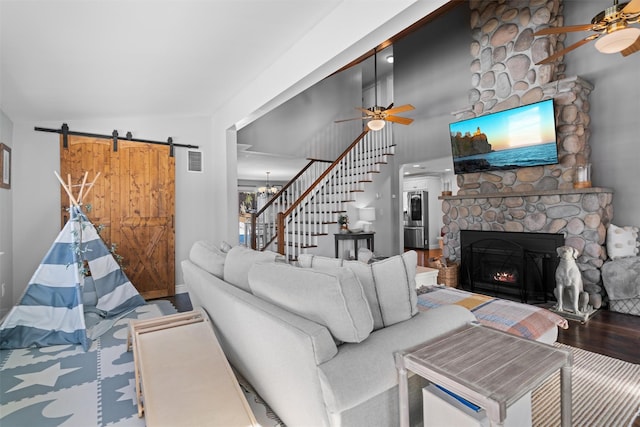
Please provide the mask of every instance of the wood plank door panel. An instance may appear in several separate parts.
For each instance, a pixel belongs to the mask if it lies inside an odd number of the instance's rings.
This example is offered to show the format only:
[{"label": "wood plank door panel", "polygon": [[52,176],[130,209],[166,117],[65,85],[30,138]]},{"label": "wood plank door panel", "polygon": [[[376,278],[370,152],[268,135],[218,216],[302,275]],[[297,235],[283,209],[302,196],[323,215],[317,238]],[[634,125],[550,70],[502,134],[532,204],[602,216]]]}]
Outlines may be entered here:
[{"label": "wood plank door panel", "polygon": [[[175,185],[175,158],[169,156],[169,146],[123,141],[118,141],[118,150],[114,152],[112,140],[75,136],[68,136],[68,149],[63,148],[61,136],[61,176],[66,180],[69,173],[75,186],[81,184],[84,173],[88,171],[88,180],[92,180],[97,173],[101,173],[84,204],[92,204],[88,216],[95,226],[104,226],[100,234],[108,246],[115,244],[117,253],[123,257],[123,267],[131,282],[146,300],[175,295],[174,213]],[[61,199],[63,224],[68,218],[68,197],[64,193]]]},{"label": "wood plank door panel", "polygon": [[[112,146],[110,141],[103,139],[76,136],[78,137],[69,138],[68,149],[64,149],[61,136],[60,141],[61,165],[60,174],[65,182],[70,174],[72,185],[77,186],[81,185],[85,171],[88,172],[88,181],[93,180],[99,171],[100,176],[87,196],[83,198],[83,204],[88,217],[96,227],[100,226],[104,228],[100,233],[101,237],[110,245],[111,208],[109,197],[111,190],[111,156]],[[61,186],[61,194],[62,228],[69,218],[68,211],[70,204],[67,194]],[[73,193],[77,196],[80,187],[73,187]]]},{"label": "wood plank door panel", "polygon": [[118,183],[119,204],[114,204],[112,215],[119,217],[119,229],[113,230],[112,235],[119,242],[118,251],[125,258],[127,267],[126,272],[130,279],[145,298],[156,298],[175,294],[174,231],[174,181],[175,158],[169,156],[169,147],[151,144],[128,142],[124,141],[119,144],[117,155]]}]

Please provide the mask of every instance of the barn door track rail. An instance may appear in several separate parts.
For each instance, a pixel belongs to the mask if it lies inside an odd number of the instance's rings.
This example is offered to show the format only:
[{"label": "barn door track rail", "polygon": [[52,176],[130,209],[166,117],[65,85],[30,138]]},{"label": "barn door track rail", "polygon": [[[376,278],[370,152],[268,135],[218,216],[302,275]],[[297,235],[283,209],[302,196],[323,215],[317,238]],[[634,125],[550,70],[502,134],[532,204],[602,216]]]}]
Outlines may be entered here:
[{"label": "barn door track rail", "polygon": [[170,147],[170,156],[174,157],[174,147],[191,148],[198,150],[199,146],[183,144],[175,144],[170,136],[165,143],[165,141],[156,141],[137,138],[133,138],[132,132],[127,132],[125,137],[120,137],[117,130],[114,130],[111,135],[98,134],[94,133],[71,131],[66,123],[63,123],[60,129],[45,128],[39,127],[35,127],[34,130],[38,131],[56,133],[63,135],[63,147],[68,148],[68,136],[82,136],[106,139],[111,139],[113,142],[113,151],[118,151],[118,140],[125,140],[131,142],[147,143],[161,145],[166,145]]}]

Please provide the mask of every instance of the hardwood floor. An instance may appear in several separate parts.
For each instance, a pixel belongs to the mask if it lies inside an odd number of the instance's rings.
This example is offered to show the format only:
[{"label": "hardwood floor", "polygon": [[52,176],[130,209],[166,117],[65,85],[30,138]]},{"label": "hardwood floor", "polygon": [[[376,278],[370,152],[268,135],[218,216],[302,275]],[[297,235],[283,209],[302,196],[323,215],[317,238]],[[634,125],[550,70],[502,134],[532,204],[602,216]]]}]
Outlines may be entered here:
[{"label": "hardwood floor", "polygon": [[640,316],[618,313],[604,309],[599,311],[584,324],[573,321],[569,321],[569,330],[560,330],[558,340],[562,343],[636,364],[640,364]]},{"label": "hardwood floor", "polygon": [[[569,321],[569,330],[559,330],[558,342],[589,351],[605,355],[636,364],[640,364],[640,316],[629,315],[610,311],[602,308],[584,324],[576,321]],[[184,293],[168,298],[179,312],[193,310],[188,294]],[[439,250],[424,251],[416,250],[418,254],[418,265],[427,266],[429,257],[441,256]]]}]

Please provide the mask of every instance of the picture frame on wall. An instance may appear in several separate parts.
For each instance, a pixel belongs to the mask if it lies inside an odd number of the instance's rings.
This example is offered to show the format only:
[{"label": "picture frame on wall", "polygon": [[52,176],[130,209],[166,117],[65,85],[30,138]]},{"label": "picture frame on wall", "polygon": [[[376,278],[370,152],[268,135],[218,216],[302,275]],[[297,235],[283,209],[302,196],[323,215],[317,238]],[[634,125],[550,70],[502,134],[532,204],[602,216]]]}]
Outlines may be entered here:
[{"label": "picture frame on wall", "polygon": [[0,142],[0,188],[11,189],[11,148],[4,144]]}]

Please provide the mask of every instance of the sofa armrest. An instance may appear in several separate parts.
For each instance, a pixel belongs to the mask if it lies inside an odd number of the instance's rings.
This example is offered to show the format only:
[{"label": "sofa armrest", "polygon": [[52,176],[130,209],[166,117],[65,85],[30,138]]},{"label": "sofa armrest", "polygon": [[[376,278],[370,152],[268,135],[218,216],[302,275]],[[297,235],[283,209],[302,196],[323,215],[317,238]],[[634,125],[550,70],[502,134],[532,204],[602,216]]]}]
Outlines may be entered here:
[{"label": "sofa armrest", "polygon": [[[228,283],[210,274],[196,266],[186,259],[182,264],[186,283],[193,306],[204,308],[221,335],[233,334],[235,339],[235,332],[247,328],[242,324],[256,321],[253,317],[271,324],[262,326],[268,328],[277,327],[290,330],[293,339],[302,340],[314,351],[314,359],[317,365],[324,363],[334,357],[338,351],[335,341],[326,327],[278,307]],[[225,324],[232,318],[230,329],[226,331]],[[230,314],[229,318],[225,318],[225,314]],[[262,328],[259,323],[255,328]],[[233,316],[235,310],[238,316]],[[224,305],[223,300],[229,304]],[[224,314],[229,310],[233,312]]]},{"label": "sofa armrest", "polygon": [[186,259],[182,264],[184,278],[194,308],[202,307],[212,320],[216,334],[229,361],[252,385],[287,425],[300,425],[310,419],[317,420],[318,425],[328,425],[318,373],[318,366],[334,357],[338,351],[334,340],[326,327],[284,310],[221,280],[201,269]]}]

